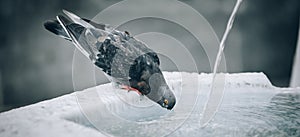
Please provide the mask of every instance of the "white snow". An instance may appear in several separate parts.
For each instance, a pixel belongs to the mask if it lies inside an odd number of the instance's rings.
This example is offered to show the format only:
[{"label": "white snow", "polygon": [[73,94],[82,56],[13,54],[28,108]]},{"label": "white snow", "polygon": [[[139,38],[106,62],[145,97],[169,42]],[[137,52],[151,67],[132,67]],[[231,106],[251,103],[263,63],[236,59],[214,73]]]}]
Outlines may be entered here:
[{"label": "white snow", "polygon": [[[107,109],[127,119],[133,119],[138,117],[132,117],[126,111],[127,107],[123,105],[127,103],[132,103],[132,105],[142,106],[154,106],[154,109],[162,109],[154,103],[142,96],[142,100],[140,96],[133,92],[125,92],[121,90],[113,88],[110,84],[105,84],[66,95],[27,106],[0,113],[0,137],[34,137],[38,136],[49,137],[73,137],[86,136],[90,137],[99,136],[103,136],[105,135],[95,129],[85,117],[94,113],[87,114],[87,111],[91,112],[95,111],[95,114],[99,113],[103,116],[108,114],[102,114],[102,110]],[[255,91],[263,89],[276,90],[272,85],[264,73],[240,73],[238,74],[225,74],[226,79],[225,86],[229,91],[238,91],[235,89],[253,89],[250,91]],[[180,99],[184,99],[183,92],[178,92],[177,88],[183,88],[187,87],[191,91],[197,91],[196,85],[188,85],[198,83],[201,89],[209,89],[212,75],[210,74],[205,74],[170,72],[164,72],[168,84],[174,91],[177,97],[183,97]],[[145,113],[150,115],[146,117],[154,116],[155,120],[155,115],[159,116],[169,112],[170,111],[158,111],[154,113],[149,112]],[[111,128],[123,128],[116,125],[112,125],[115,121],[111,123],[102,123],[101,127],[112,126]],[[103,107],[103,108],[97,106],[95,107],[87,102],[94,102],[95,106],[98,100],[102,100],[102,104],[97,104]],[[107,121],[109,119],[101,119],[100,115],[94,115],[98,119],[98,123]],[[128,130],[134,132],[129,126]],[[184,134],[185,130],[179,132]],[[81,110],[85,111],[84,116]],[[210,90],[201,90],[205,92]],[[180,102],[177,107],[180,108]],[[133,111],[141,111],[139,110],[130,110]],[[145,117],[145,115],[137,118]],[[188,132],[188,127],[185,131]]]}]

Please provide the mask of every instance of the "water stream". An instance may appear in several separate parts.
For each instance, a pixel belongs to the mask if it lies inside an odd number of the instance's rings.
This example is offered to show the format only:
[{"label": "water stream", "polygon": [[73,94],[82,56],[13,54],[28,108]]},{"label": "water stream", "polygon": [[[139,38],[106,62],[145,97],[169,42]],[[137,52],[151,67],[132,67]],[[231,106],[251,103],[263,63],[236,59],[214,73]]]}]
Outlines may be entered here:
[{"label": "water stream", "polygon": [[218,110],[219,107],[222,101],[223,96],[224,92],[224,83],[225,79],[224,75],[220,74],[221,75],[217,75],[217,71],[219,67],[222,57],[223,51],[225,46],[225,42],[227,38],[229,33],[232,28],[234,21],[235,17],[240,6],[242,2],[242,0],[237,0],[237,1],[230,17],[227,24],[226,29],[221,41],[214,66],[213,71],[212,85],[210,90],[210,94],[205,106],[203,116],[200,122],[202,126],[205,126],[214,116]]}]

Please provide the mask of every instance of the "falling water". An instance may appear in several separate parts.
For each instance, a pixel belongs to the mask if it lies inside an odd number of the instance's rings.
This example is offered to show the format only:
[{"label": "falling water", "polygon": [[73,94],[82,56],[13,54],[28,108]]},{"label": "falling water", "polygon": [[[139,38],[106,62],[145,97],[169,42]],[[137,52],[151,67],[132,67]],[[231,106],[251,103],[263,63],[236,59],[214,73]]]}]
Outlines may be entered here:
[{"label": "falling water", "polygon": [[220,75],[220,77],[216,78],[216,73],[218,69],[222,58],[222,54],[225,46],[225,42],[232,27],[235,17],[240,6],[242,2],[242,0],[237,0],[237,1],[234,8],[232,13],[228,21],[225,32],[222,38],[217,55],[213,70],[213,74],[211,90],[210,93],[209,98],[205,106],[204,113],[202,118],[200,122],[202,126],[204,126],[212,119],[216,112],[219,107],[220,103],[221,103],[224,90],[222,87],[224,86],[224,80],[225,80],[224,76]]}]

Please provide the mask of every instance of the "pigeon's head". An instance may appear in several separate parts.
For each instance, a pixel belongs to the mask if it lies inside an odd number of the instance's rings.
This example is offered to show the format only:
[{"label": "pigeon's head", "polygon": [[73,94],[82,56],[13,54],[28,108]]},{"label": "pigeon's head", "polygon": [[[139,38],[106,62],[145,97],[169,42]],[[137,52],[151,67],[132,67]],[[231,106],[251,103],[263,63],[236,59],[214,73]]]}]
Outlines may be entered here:
[{"label": "pigeon's head", "polygon": [[166,108],[169,110],[170,110],[175,106],[176,102],[176,98],[172,91],[166,83],[166,82],[162,74],[163,73],[154,73],[149,79],[149,83],[150,89],[151,91],[146,95],[147,97],[155,102],[157,102],[161,107]]},{"label": "pigeon's head", "polygon": [[163,93],[163,94],[160,100],[156,102],[161,106],[161,107],[166,108],[169,110],[170,110],[174,107],[176,103],[176,99],[174,94],[173,93],[166,84],[165,86],[160,86],[159,91],[159,92]]}]

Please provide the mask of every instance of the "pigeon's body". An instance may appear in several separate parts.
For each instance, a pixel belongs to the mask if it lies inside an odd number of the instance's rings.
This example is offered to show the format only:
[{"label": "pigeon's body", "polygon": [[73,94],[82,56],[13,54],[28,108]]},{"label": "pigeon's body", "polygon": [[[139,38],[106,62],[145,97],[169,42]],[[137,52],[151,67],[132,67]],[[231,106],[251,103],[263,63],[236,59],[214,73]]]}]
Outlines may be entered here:
[{"label": "pigeon's body", "polygon": [[146,95],[148,98],[169,109],[172,109],[176,102],[175,97],[169,88],[159,68],[160,63],[157,54],[143,43],[130,36],[128,32],[122,32],[114,29],[107,25],[95,23],[86,19],[82,19],[70,12],[64,11],[66,15],[70,18],[70,20],[61,15],[57,16],[57,20],[49,21],[44,24],[46,29],[68,40],[72,41],[75,46],[97,66],[103,70],[108,76],[110,80],[118,85],[131,87],[138,90],[142,95]]}]

